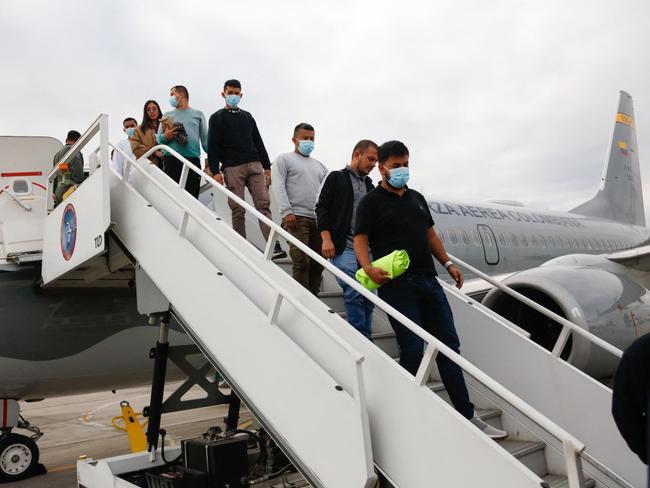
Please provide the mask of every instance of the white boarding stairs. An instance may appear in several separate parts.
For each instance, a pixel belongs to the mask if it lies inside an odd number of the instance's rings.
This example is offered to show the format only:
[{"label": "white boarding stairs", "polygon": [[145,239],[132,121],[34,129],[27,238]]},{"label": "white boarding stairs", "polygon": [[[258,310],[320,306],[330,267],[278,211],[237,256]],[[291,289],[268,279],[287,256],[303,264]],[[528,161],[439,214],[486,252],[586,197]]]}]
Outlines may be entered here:
[{"label": "white boarding stairs", "polygon": [[[585,481],[583,470],[585,445],[550,418],[545,416],[363,288],[361,292],[424,339],[428,349],[415,379],[388,355],[349,326],[339,315],[303,288],[269,259],[278,234],[321,261],[329,272],[353,283],[350,279],[242,201],[249,213],[264,221],[273,230],[264,253],[237,235],[225,221],[182,190],[189,171],[199,170],[185,160],[180,183],[175,183],[143,157],[135,163],[127,159],[123,177],[108,168],[109,145],[107,135],[107,116],[102,115],[70,153],[79,150],[96,132],[100,132],[99,167],[74,193],[47,216],[44,237],[43,279],[47,284],[107,250],[104,234],[109,228],[166,297],[188,333],[314,487],[370,487],[375,477],[373,465],[395,486],[406,488],[430,486],[460,487],[477,486],[503,487],[564,486],[631,486],[591,456],[584,467],[592,481]],[[500,405],[512,420],[500,417],[504,427],[530,432],[547,440],[541,448],[539,443],[517,450],[528,466],[481,433],[430,388],[435,355],[443,353],[463,368],[477,394]],[[507,346],[519,347],[527,339],[497,318],[463,296],[447,290],[458,323],[465,355],[479,349],[478,359],[499,373],[500,367],[493,365],[491,348],[468,345],[465,327],[506,330]],[[209,180],[215,191],[236,198],[224,188]]]}]

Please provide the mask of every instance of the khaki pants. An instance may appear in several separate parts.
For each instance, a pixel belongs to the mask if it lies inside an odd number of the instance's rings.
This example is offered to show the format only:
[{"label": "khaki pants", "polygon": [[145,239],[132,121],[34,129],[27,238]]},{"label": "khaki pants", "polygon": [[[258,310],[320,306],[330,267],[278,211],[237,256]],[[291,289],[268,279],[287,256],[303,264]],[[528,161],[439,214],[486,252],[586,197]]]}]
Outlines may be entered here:
[{"label": "khaki pants", "polygon": [[[319,291],[323,266],[313,260],[295,246],[289,243],[290,256],[293,262],[293,278],[309,290],[312,294],[317,295]],[[320,233],[318,232],[315,219],[302,216],[296,216],[296,228],[293,230],[287,230],[283,222],[283,227],[299,240],[320,255],[322,244]]]},{"label": "khaki pants", "polygon": [[[265,216],[270,219],[272,218],[270,210],[270,199],[263,168],[260,162],[251,162],[232,167],[223,168],[224,180],[226,188],[242,199],[244,199],[244,194],[245,188],[248,188],[253,200],[254,205],[257,210]],[[233,229],[243,237],[246,238],[245,216],[245,209],[236,203],[234,200],[228,199],[228,203],[232,213],[232,223]],[[268,240],[270,230],[268,226],[260,222],[260,228],[265,240]]]}]

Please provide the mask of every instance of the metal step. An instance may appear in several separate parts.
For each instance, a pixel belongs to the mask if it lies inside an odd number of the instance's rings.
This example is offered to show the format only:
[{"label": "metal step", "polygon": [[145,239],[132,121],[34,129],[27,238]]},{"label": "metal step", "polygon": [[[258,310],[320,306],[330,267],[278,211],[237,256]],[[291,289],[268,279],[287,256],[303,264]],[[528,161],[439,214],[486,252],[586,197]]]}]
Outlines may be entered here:
[{"label": "metal step", "polygon": [[[569,488],[569,482],[567,477],[565,476],[553,474],[548,474],[542,478],[548,488]],[[595,485],[595,481],[592,479],[586,479],[585,481],[584,488],[593,488]]]},{"label": "metal step", "polygon": [[[504,439],[495,441],[502,447],[532,471],[543,479],[546,484],[544,488],[569,488],[568,478],[563,475],[548,473],[548,468],[545,455],[546,444],[541,441],[530,441],[511,439]],[[503,429],[501,420],[502,410],[494,408],[476,408],[475,412],[477,416],[487,423],[499,429]],[[442,381],[432,381],[427,384],[428,388],[449,403],[451,403],[449,397]],[[585,484],[584,488],[592,488],[596,485],[594,479],[585,479]]]},{"label": "metal step", "polygon": [[545,445],[542,441],[533,442],[518,440],[514,440],[505,439],[496,442],[502,447],[537,475],[542,477],[548,474],[548,470],[544,453]]}]

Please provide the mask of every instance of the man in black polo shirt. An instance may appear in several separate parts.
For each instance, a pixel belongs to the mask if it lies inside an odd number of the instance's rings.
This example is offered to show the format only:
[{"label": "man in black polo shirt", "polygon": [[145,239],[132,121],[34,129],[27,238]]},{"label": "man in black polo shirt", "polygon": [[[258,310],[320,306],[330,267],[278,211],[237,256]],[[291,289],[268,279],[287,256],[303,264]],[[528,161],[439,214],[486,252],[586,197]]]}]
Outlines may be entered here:
[{"label": "man in black polo shirt", "polygon": [[[374,282],[383,285],[378,289],[379,297],[452,349],[459,353],[459,341],[454,325],[452,312],[442,288],[437,280],[432,254],[444,266],[455,281],[459,289],[463,283],[463,275],[451,262],[433,227],[434,223],[424,196],[406,186],[409,176],[409,152],[406,146],[398,141],[389,141],[378,147],[378,160],[382,181],[377,187],[361,199],[357,213],[354,249],[359,263]],[[488,425],[475,415],[474,406],[470,401],[461,368],[442,354],[438,354],[436,360],[443,382],[457,411],[492,438],[505,438],[507,433]],[[416,374],[423,356],[423,340],[392,317],[388,317],[395,332],[400,350],[400,364],[412,374]],[[396,250],[406,250],[410,258],[410,266],[404,274],[390,282],[385,271],[371,265],[368,246],[376,260]]]},{"label": "man in black polo shirt", "polygon": [[[233,79],[225,81],[222,95],[226,103],[225,107],[214,113],[209,119],[208,142],[208,164],[214,179],[225,186],[243,200],[246,187],[250,192],[255,208],[266,217],[271,219],[270,202],[268,187],[271,183],[271,164],[255,120],[249,112],[241,110],[238,106],[242,97],[241,84],[238,80]],[[229,198],[228,203],[232,212],[232,226],[242,237],[246,238],[245,209]],[[274,259],[287,256],[280,247],[279,242],[275,242]],[[268,226],[260,222],[260,228],[266,241],[271,231]]]}]

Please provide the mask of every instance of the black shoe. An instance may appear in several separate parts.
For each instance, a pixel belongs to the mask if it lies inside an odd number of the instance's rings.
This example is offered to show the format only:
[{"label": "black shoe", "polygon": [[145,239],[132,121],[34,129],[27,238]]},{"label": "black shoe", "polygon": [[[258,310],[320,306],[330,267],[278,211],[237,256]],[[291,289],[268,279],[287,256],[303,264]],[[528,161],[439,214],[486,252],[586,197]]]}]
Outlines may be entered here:
[{"label": "black shoe", "polygon": [[276,242],[273,253],[271,259],[274,260],[285,258],[287,257],[287,253],[281,248],[280,243],[276,241]]}]

